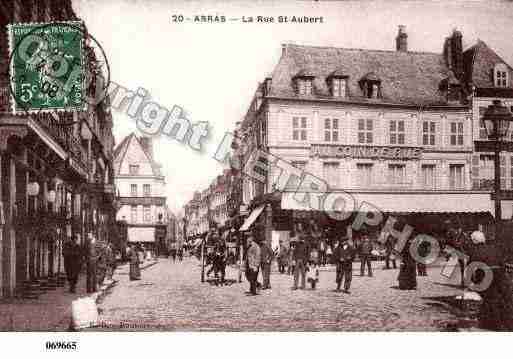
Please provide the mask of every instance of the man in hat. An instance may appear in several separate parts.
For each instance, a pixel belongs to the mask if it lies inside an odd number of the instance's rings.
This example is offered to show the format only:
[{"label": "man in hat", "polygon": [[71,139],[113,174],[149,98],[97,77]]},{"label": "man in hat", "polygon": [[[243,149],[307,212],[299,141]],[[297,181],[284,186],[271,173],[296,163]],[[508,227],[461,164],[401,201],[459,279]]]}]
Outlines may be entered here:
[{"label": "man in hat", "polygon": [[259,269],[261,262],[261,253],[260,248],[255,241],[253,234],[249,234],[247,239],[247,243],[248,247],[246,257],[246,277],[250,285],[250,295],[257,295],[257,281]]},{"label": "man in hat", "polygon": [[305,285],[306,279],[305,280],[307,262],[309,258],[309,250],[308,245],[302,235],[298,235],[295,244],[293,254],[293,259],[292,264],[294,267],[294,284],[291,290],[297,290],[298,288],[299,277],[301,276],[301,284],[300,289],[305,289]]},{"label": "man in hat", "polygon": [[372,242],[369,237],[365,232],[362,236],[362,239],[359,246],[360,254],[361,265],[360,272],[363,277],[365,273],[365,268],[367,265],[368,271],[368,276],[372,278],[372,267],[371,258],[372,254],[373,246]]},{"label": "man in hat", "polygon": [[262,277],[263,281],[262,288],[263,290],[267,289],[271,289],[270,280],[271,265],[274,257],[274,253],[270,245],[267,241],[263,240],[260,247],[261,251],[261,261]]},{"label": "man in hat", "polygon": [[334,262],[336,265],[336,275],[337,291],[340,291],[342,280],[344,278],[344,292],[349,294],[349,291],[352,279],[352,265],[354,260],[355,254],[355,249],[352,242],[346,236],[339,240],[339,245],[334,249],[333,256]]}]

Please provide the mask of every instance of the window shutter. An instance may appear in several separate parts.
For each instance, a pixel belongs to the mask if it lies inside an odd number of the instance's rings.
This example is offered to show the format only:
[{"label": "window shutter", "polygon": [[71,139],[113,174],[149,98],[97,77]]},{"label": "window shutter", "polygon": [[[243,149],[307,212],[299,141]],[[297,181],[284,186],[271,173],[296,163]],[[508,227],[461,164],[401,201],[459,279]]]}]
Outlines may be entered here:
[{"label": "window shutter", "polygon": [[510,159],[510,163],[511,169],[510,173],[511,181],[511,187],[513,190],[513,156],[511,156]]},{"label": "window shutter", "polygon": [[472,157],[471,176],[472,184],[472,188],[477,190],[480,186],[479,175],[479,164],[480,160],[479,155],[473,155]]},{"label": "window shutter", "polygon": [[506,161],[506,157],[501,155],[500,158],[500,185],[501,189],[505,189],[506,187],[506,171],[505,167]]}]

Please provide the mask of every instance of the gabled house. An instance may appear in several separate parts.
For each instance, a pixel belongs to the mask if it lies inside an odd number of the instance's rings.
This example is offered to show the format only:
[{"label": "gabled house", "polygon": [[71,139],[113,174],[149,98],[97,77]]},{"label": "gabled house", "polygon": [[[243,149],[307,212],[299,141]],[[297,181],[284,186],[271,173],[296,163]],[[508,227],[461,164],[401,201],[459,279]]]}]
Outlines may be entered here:
[{"label": "gabled house", "polygon": [[126,220],[128,227],[128,242],[135,242],[144,244],[146,248],[156,249],[156,229],[160,219],[167,219],[167,213],[165,191],[165,179],[161,172],[161,165],[155,161],[152,144],[152,139],[148,137],[138,137],[133,133],[121,140],[114,152],[114,162],[115,180],[118,191],[118,200],[120,207],[117,213],[117,220]]}]

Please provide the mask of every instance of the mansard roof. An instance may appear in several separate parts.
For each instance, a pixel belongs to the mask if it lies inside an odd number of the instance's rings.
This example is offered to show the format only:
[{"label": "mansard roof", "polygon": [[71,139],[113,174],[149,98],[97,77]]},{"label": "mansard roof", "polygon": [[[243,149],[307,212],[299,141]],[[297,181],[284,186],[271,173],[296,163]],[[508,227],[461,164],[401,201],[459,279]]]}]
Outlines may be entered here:
[{"label": "mansard roof", "polygon": [[372,73],[381,80],[381,87],[382,101],[388,103],[430,105],[442,105],[447,103],[445,96],[439,89],[440,82],[448,76],[448,69],[442,54],[425,52],[373,50],[329,47],[307,46],[288,44],[284,47],[283,54],[273,73],[272,79],[271,96],[287,98],[297,98],[292,81],[299,73],[306,73],[315,76],[313,83],[313,96],[319,98],[332,98],[326,79],[338,69],[343,68],[343,75],[348,75],[348,99],[365,102],[369,100],[363,96],[359,82],[365,75]]}]

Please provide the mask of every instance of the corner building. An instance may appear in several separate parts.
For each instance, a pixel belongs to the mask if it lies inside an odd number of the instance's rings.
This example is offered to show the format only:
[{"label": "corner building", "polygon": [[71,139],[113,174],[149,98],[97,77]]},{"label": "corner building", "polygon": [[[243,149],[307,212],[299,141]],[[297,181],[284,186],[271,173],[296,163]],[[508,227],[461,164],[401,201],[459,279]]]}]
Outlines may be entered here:
[{"label": "corner building", "polygon": [[[456,30],[445,40],[441,53],[408,51],[406,28],[400,25],[396,40],[396,51],[352,49],[284,44],[282,55],[272,74],[260,84],[241,126],[246,161],[253,150],[260,149],[280,158],[326,182],[330,192],[349,192],[356,201],[356,210],[365,201],[387,213],[407,217],[407,222],[428,231],[449,217],[454,217],[466,227],[490,223],[493,206],[490,196],[493,182],[493,152],[480,152],[479,140],[487,140],[481,116],[495,98],[508,106],[512,106],[512,68],[482,41],[465,51],[462,47],[462,34]],[[269,171],[263,184],[243,175],[243,189],[245,201],[250,202],[255,214],[246,219],[246,229],[256,221],[265,222],[266,238],[286,236],[294,222],[315,219],[322,222],[330,222],[328,218],[292,198],[303,178],[293,178],[282,193],[272,186],[279,175],[278,171]],[[513,157],[509,150],[501,154],[503,189],[513,189]],[[512,218],[512,202],[503,200],[503,217]],[[265,216],[259,214],[266,203],[268,209]]]}]

